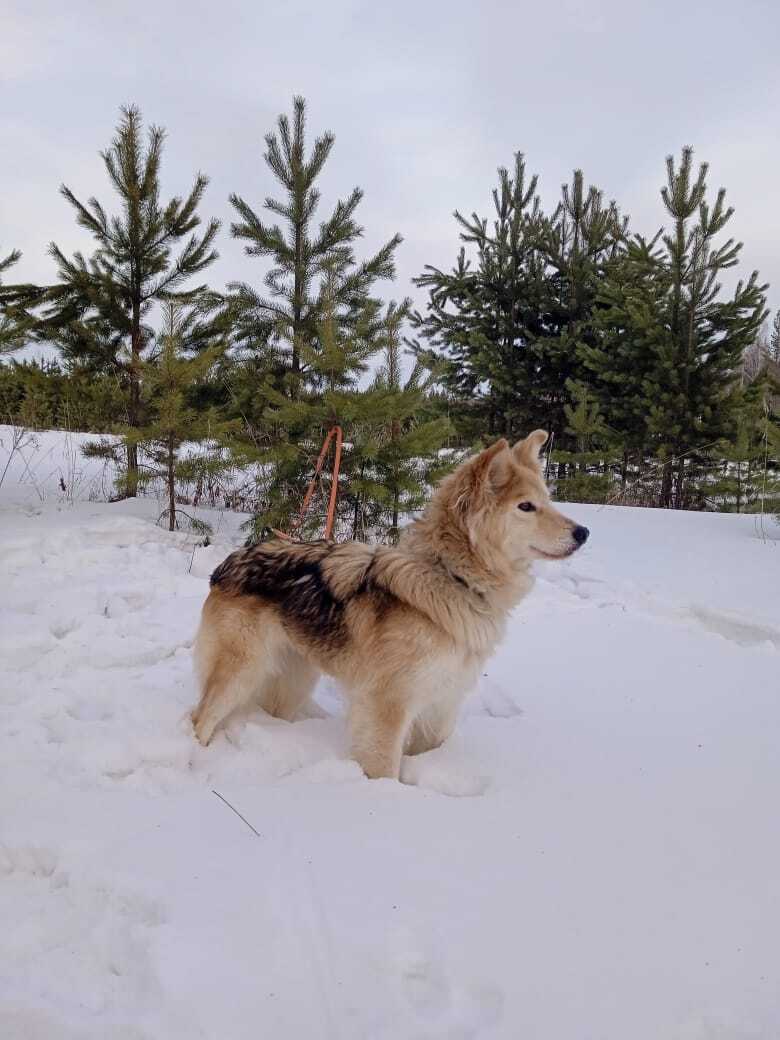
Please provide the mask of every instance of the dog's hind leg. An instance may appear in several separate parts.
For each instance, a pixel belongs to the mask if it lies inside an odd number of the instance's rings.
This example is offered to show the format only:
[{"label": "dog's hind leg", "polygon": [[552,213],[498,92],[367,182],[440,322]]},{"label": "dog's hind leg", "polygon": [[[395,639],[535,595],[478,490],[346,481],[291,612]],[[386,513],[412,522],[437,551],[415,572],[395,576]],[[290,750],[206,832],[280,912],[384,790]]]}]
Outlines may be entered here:
[{"label": "dog's hind leg", "polygon": [[254,662],[228,661],[224,660],[217,663],[206,676],[200,700],[191,717],[197,738],[204,746],[209,743],[217,726],[235,710],[251,701],[256,694],[263,679],[262,674],[258,675]]},{"label": "dog's hind leg", "polygon": [[302,709],[306,708],[320,674],[318,669],[312,665],[300,654],[291,648],[279,661],[277,674],[270,678],[262,691],[261,705],[271,715],[292,722]]},{"label": "dog's hind leg", "polygon": [[201,698],[191,717],[197,738],[204,745],[209,743],[216,728],[231,712],[254,699],[258,693],[265,691],[278,673],[278,664],[287,639],[269,611],[258,611],[256,607],[243,605],[212,590],[204,606],[201,623],[195,642],[195,661],[201,685]]}]

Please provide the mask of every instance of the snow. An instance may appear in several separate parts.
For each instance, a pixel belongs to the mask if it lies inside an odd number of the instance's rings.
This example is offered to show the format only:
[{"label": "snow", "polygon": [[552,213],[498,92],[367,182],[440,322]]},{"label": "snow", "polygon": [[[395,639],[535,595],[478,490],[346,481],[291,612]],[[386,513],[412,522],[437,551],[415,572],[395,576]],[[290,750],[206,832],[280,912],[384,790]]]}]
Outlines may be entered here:
[{"label": "snow", "polygon": [[470,700],[452,741],[432,754],[405,761],[404,784],[366,780],[348,757],[342,708],[333,687],[323,682],[318,699],[326,715],[289,724],[257,714],[234,719],[207,750],[195,744],[186,716],[195,699],[189,650],[211,568],[238,542],[241,516],[197,511],[215,525],[215,544],[199,548],[191,535],[158,529],[155,499],[113,504],[97,501],[107,476],[78,457],[79,436],[46,433],[11,461],[0,496],[0,1036],[13,1040],[255,1040],[266,1037],[386,1040],[776,1040],[780,1033],[780,836],[777,825],[780,529],[748,517],[578,506],[569,510],[593,532],[587,548],[568,563],[539,565],[537,587],[512,618],[508,636]]}]

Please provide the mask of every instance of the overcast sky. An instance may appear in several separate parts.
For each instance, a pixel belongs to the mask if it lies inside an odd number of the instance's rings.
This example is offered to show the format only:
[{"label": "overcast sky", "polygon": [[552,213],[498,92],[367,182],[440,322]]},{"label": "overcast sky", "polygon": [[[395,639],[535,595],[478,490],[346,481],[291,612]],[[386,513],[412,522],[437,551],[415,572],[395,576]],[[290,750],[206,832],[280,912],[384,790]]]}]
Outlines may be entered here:
[{"label": "overcast sky", "polygon": [[730,231],[745,243],[741,274],[757,268],[770,288],[770,304],[780,306],[780,225],[777,202],[780,165],[780,7],[775,0],[734,0],[499,2],[407,2],[215,0],[50,3],[0,0],[0,253],[20,247],[25,257],[13,273],[21,280],[45,282],[55,274],[45,249],[52,238],[66,251],[90,247],[57,189],[63,181],[82,199],[95,194],[110,207],[112,199],[98,150],[109,145],[121,103],[137,103],[147,120],[168,128],[163,177],[165,191],[184,195],[198,169],[211,177],[201,215],[221,218],[220,259],[208,276],[215,287],[237,278],[259,283],[263,268],[230,239],[228,194],[235,190],[258,208],[275,186],[262,158],[263,137],[297,92],[307,96],[310,134],[332,129],[337,140],[322,179],[323,210],[358,183],[366,193],[358,214],[365,229],[366,252],[399,231],[405,239],[397,254],[397,283],[384,287],[385,298],[414,292],[409,280],[428,263],[448,267],[459,248],[452,210],[489,212],[496,168],[521,150],[540,179],[542,200],[550,205],[576,165],[631,217],[634,229],[652,233],[665,220],[659,190],[665,179],[664,156],[689,143],[710,166],[709,187],[725,186],[736,211]]}]

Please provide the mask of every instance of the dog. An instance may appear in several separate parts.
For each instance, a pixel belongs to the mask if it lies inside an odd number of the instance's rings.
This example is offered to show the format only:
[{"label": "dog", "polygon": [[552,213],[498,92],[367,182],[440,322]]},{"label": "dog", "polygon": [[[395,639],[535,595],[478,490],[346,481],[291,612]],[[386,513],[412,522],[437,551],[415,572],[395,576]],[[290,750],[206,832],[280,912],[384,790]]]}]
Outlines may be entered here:
[{"label": "dog", "polygon": [[548,434],[539,429],[511,448],[505,438],[466,460],[441,482],[421,517],[403,530],[398,546],[373,546],[362,543],[270,541],[234,551],[213,573],[195,644],[195,658],[202,696],[191,717],[198,741],[207,746],[219,724],[234,710],[255,701],[269,714],[291,721],[305,708],[322,671],[339,681],[347,697],[352,754],[369,778],[399,778],[402,754],[416,754],[438,747],[452,733],[461,703],[475,683],[481,668],[503,637],[509,612],[532,589],[531,561],[566,558],[584,544],[590,532],[552,507],[542,472],[539,454]]}]

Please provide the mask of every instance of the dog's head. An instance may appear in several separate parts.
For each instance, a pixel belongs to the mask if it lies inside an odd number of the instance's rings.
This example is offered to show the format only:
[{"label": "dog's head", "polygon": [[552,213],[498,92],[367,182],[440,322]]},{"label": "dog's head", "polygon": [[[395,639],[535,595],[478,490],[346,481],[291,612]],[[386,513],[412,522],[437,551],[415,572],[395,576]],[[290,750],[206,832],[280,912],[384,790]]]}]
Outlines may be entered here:
[{"label": "dog's head", "polygon": [[549,435],[539,429],[511,447],[504,438],[462,464],[450,477],[445,491],[448,508],[456,514],[474,548],[488,544],[515,560],[526,558],[560,559],[569,556],[584,544],[588,537],[588,529],[567,518],[552,505],[542,472],[540,452]]}]

